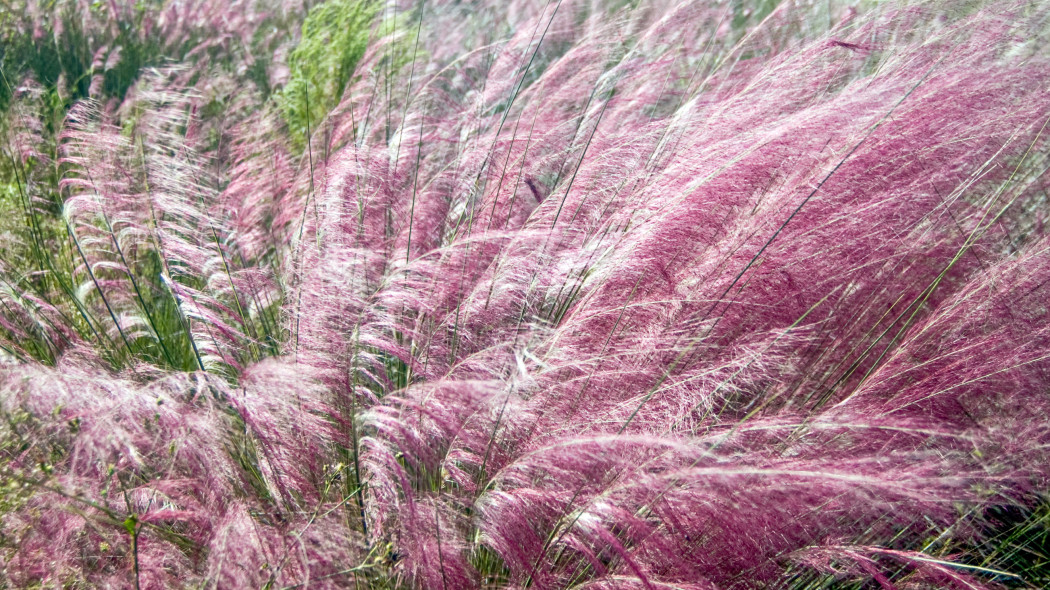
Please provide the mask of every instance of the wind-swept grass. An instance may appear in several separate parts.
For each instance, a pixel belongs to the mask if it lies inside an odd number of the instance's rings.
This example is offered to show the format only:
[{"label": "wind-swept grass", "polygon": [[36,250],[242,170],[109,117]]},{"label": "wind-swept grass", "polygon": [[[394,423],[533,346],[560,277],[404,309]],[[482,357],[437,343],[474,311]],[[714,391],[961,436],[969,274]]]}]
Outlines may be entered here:
[{"label": "wind-swept grass", "polygon": [[235,10],[203,1],[125,4],[13,3],[0,25],[5,86],[0,134],[0,524],[0,583],[13,587],[360,588],[1034,588],[1046,585],[1050,428],[1050,243],[1046,234],[1050,61],[1045,44],[1050,7],[1030,2],[795,3],[791,2],[405,2],[243,3]]}]

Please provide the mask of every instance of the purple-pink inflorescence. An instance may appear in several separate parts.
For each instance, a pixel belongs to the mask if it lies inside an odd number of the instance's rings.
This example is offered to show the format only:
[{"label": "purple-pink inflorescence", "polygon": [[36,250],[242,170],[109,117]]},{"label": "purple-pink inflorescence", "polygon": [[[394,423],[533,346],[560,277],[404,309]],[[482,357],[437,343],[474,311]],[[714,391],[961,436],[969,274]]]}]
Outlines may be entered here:
[{"label": "purple-pink inflorescence", "polygon": [[[27,360],[34,350],[4,350],[0,402],[6,421],[2,466],[11,491],[2,506],[4,582],[14,586],[271,588],[801,588],[857,579],[881,588],[995,588],[1018,577],[955,554],[983,541],[978,519],[989,505],[1026,505],[1048,488],[1050,457],[1050,238],[1046,232],[1050,58],[1042,44],[1047,6],[995,2],[976,8],[934,1],[858,10],[786,2],[745,23],[730,3],[554,1],[543,3],[388,3],[378,7],[371,41],[337,107],[317,115],[300,155],[271,103],[204,66],[171,66],[143,75],[120,101],[79,100],[65,117],[56,158],[78,303],[65,310],[12,283],[2,284],[0,321],[13,340],[45,337],[55,350],[53,366]],[[138,261],[155,259],[156,289],[140,283]],[[246,38],[262,34],[249,20],[222,24]],[[229,103],[229,120],[203,114],[220,95]],[[24,120],[24,149],[31,151],[33,120]],[[276,61],[266,73],[279,83],[287,69]]]}]

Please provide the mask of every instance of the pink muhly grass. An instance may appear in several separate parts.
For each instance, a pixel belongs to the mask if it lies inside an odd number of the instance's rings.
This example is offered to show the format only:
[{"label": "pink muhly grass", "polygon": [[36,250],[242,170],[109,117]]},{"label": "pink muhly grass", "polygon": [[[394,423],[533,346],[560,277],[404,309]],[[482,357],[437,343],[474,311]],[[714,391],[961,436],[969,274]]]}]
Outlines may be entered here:
[{"label": "pink muhly grass", "polygon": [[[1,263],[3,469],[7,479],[1,579],[14,586],[80,584],[92,587],[753,588],[831,586],[992,588],[1040,582],[981,555],[983,514],[1003,505],[1027,509],[1048,490],[1050,239],[1045,232],[1050,66],[1041,38],[1046,7],[1010,3],[968,7],[933,1],[870,10],[785,3],[751,19],[728,4],[648,2],[636,6],[559,0],[545,3],[388,3],[378,7],[368,46],[334,109],[306,117],[310,137],[290,137],[272,101],[236,86],[256,57],[231,49],[232,70],[209,42],[187,52],[206,61],[156,69],[104,103],[103,79],[69,109],[52,147],[61,217],[27,187],[20,193],[26,218],[50,220]],[[37,175],[49,149],[26,82],[4,156]],[[215,28],[258,48],[257,20],[216,21],[210,3],[168,6],[158,22],[186,33]],[[18,266],[47,245],[62,253],[27,279]],[[261,73],[279,85],[290,41],[274,38],[278,59]],[[24,172],[25,185],[39,191],[47,181]]]}]

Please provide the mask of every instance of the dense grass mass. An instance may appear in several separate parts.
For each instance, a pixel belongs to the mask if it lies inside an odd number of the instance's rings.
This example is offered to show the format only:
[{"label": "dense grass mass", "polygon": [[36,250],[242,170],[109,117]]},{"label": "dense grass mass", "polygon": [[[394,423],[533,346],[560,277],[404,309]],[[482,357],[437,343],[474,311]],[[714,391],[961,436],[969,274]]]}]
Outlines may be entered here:
[{"label": "dense grass mass", "polygon": [[1050,3],[919,0],[876,2],[593,0],[496,1],[256,0],[0,0],[0,588],[818,589],[1037,588],[1050,586],[1050,70]]}]

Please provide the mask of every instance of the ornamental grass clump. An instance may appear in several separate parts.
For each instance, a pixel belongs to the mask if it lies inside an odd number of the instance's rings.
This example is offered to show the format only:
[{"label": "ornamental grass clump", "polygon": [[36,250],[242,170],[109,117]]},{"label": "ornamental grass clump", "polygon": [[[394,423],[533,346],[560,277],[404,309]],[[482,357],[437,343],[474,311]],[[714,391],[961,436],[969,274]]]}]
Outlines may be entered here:
[{"label": "ornamental grass clump", "polygon": [[[306,5],[254,2],[229,19],[207,2],[52,8],[30,2],[0,28],[24,53],[0,56],[8,86],[0,136],[0,414],[0,583],[13,587],[256,588],[692,588],[1033,588],[1046,586],[1050,469],[1050,238],[1045,230],[1050,140],[1050,7],[1039,2],[978,3],[926,0],[895,4],[658,2],[329,2]],[[43,74],[23,51],[41,50],[77,9],[95,58],[82,68],[86,83]],[[124,70],[111,54],[149,22],[175,32],[148,40]]]}]

